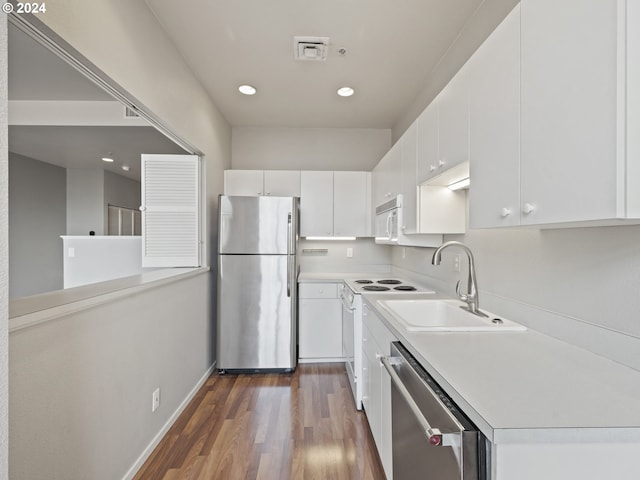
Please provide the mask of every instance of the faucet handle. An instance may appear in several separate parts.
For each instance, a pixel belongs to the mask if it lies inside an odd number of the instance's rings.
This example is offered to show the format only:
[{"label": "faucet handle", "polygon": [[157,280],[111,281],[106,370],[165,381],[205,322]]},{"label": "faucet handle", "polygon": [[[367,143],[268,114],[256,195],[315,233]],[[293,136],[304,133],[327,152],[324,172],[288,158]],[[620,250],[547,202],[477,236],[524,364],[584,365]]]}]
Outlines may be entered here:
[{"label": "faucet handle", "polygon": [[456,284],[456,292],[460,300],[467,302],[469,298],[469,295],[461,292],[460,285],[461,281],[459,279],[458,282]]}]

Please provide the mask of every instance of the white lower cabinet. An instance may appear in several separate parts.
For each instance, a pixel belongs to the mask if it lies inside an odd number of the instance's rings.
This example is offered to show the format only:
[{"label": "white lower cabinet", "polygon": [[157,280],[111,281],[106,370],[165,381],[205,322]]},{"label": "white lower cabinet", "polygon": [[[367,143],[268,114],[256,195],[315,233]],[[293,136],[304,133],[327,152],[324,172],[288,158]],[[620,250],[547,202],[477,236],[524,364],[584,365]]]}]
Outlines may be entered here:
[{"label": "white lower cabinet", "polygon": [[386,476],[388,480],[392,480],[392,440],[391,407],[391,379],[379,360],[382,356],[390,354],[390,344],[397,339],[386,327],[377,315],[365,304],[363,308],[363,379],[364,383],[363,394],[363,405],[367,418]]},{"label": "white lower cabinet", "polygon": [[299,349],[298,356],[301,361],[332,361],[343,358],[342,347],[342,303],[339,296],[341,284],[331,283],[300,283],[299,288],[298,329],[298,343]]}]

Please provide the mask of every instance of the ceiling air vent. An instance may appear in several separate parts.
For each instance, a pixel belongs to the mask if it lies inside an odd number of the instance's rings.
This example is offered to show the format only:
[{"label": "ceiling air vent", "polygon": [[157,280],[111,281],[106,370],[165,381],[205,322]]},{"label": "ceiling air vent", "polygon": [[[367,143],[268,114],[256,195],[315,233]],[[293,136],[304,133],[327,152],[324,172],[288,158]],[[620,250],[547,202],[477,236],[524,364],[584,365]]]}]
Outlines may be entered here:
[{"label": "ceiling air vent", "polygon": [[329,42],[329,37],[294,36],[294,59],[302,61],[325,61],[327,57]]}]

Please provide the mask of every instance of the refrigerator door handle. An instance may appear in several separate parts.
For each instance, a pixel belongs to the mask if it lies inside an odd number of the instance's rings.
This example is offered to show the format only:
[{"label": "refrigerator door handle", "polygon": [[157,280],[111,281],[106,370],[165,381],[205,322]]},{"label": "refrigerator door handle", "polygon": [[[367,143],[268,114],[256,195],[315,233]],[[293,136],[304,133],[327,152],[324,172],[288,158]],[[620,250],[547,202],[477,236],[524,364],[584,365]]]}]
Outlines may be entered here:
[{"label": "refrigerator door handle", "polygon": [[292,213],[290,212],[288,213],[287,234],[287,238],[288,242],[287,247],[287,254],[290,255],[294,253],[292,250],[293,250],[293,241],[294,243],[293,232]]},{"label": "refrigerator door handle", "polygon": [[292,255],[287,255],[287,297],[291,297],[291,290],[292,264]]}]

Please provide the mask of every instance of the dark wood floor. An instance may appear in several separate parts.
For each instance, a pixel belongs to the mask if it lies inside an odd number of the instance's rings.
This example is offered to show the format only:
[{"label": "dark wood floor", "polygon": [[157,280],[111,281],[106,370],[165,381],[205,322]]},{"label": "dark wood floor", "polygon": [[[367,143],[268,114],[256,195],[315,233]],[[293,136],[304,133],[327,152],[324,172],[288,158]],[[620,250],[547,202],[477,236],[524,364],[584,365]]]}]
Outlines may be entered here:
[{"label": "dark wood floor", "polygon": [[381,479],[385,478],[364,413],[356,411],[343,364],[301,364],[293,374],[275,374],[211,376],[164,438],[134,479],[223,479],[227,480],[256,479],[282,480]]}]

